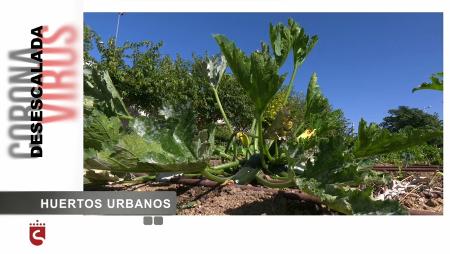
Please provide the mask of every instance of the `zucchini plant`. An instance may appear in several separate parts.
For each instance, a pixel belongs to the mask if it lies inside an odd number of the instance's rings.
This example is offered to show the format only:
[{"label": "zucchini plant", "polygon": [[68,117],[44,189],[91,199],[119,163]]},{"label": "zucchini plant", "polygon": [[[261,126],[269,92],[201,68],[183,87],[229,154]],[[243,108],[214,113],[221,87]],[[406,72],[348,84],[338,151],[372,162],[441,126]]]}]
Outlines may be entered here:
[{"label": "zucchini plant", "polygon": [[[380,201],[372,199],[373,189],[376,185],[388,183],[387,177],[372,170],[372,157],[378,155],[419,145],[443,133],[439,130],[412,130],[408,133],[394,134],[361,120],[356,141],[348,140],[336,130],[342,127],[339,118],[343,113],[339,110],[333,110],[321,91],[317,81],[317,75],[313,72],[307,90],[305,116],[293,126],[293,116],[285,106],[293,88],[297,72],[318,41],[318,36],[309,36],[299,24],[290,18],[287,24],[269,25],[270,45],[262,42],[261,49],[247,55],[224,35],[213,35],[221,51],[222,56],[208,60],[206,68],[216,102],[226,125],[232,134],[226,147],[215,146],[213,129],[197,130],[192,111],[175,112],[152,118],[128,116],[121,100],[107,98],[101,93],[92,93],[101,106],[107,109],[108,113],[95,109],[86,112],[84,141],[85,145],[85,168],[91,177],[94,171],[105,170],[117,175],[125,173],[146,173],[151,178],[161,172],[182,173],[186,176],[206,178],[219,183],[256,184],[272,188],[297,188],[318,198],[331,209],[344,214],[404,214],[408,211],[395,200]],[[251,99],[253,108],[253,124],[246,129],[236,130],[223,110],[218,91],[221,79],[228,65],[239,83]],[[91,91],[106,89],[115,95],[111,80],[107,78],[99,79],[97,72],[85,72],[85,83]],[[286,74],[279,72],[290,55],[294,58],[290,80],[285,84]],[[211,167],[210,159],[219,157],[223,164]],[[116,115],[108,114],[115,109]]]},{"label": "zucchini plant", "polygon": [[439,73],[435,73],[430,77],[430,81],[429,83],[425,82],[420,85],[417,87],[412,89],[412,91],[413,93],[419,90],[432,90],[443,91],[443,72],[437,72]]}]

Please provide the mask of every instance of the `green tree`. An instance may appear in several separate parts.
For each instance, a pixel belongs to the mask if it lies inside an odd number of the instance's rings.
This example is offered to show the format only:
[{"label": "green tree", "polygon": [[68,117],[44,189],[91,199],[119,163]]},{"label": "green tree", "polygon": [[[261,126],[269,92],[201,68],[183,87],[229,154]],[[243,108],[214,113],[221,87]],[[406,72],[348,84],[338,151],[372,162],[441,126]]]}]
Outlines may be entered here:
[{"label": "green tree", "polygon": [[94,60],[90,55],[90,53],[89,53],[94,47],[93,42],[95,38],[96,34],[87,26],[85,25],[83,28],[83,52],[84,62],[90,62]]},{"label": "green tree", "polygon": [[[162,42],[155,43],[150,41],[127,42],[120,46],[116,45],[113,38],[109,39],[106,43],[92,30],[84,26],[84,50],[85,62],[94,62],[101,69],[108,71],[112,81],[122,96],[125,104],[135,111],[140,111],[150,116],[155,116],[163,107],[169,107],[177,111],[187,107],[194,112],[199,127],[203,128],[222,118],[219,110],[215,104],[214,96],[209,86],[209,81],[207,76],[206,65],[207,54],[201,57],[193,55],[192,60],[186,60],[178,56],[174,59],[168,56],[161,55],[160,51],[163,46]],[[218,92],[223,101],[223,108],[234,126],[239,129],[251,124],[251,101],[232,75],[226,73],[221,81],[220,88]],[[101,56],[95,60],[89,53],[95,46]]]},{"label": "green tree", "polygon": [[412,108],[405,106],[400,106],[396,109],[391,109],[388,111],[389,115],[383,119],[383,121],[380,126],[392,132],[398,132],[403,129],[408,127],[417,128],[433,128],[437,129],[442,128],[442,122],[439,118],[437,114],[431,114],[427,113],[420,109],[416,108]]},{"label": "green tree", "polygon": [[[407,132],[410,128],[427,129],[443,129],[443,123],[439,118],[437,114],[430,114],[416,108],[410,108],[406,106],[399,106],[398,108],[389,110],[389,116],[385,117],[380,126],[392,132],[401,133]],[[443,137],[438,137],[430,140],[425,144],[400,151],[386,154],[379,157],[380,161],[384,163],[391,163],[396,164],[400,163],[407,164],[442,164],[443,158]]]}]

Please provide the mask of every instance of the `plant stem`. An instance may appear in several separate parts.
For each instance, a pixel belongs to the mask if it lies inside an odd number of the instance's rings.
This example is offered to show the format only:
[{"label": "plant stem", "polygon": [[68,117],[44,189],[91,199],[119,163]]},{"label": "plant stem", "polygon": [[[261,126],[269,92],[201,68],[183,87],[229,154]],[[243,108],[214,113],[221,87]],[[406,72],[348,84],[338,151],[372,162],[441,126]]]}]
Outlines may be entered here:
[{"label": "plant stem", "polygon": [[261,158],[261,162],[265,169],[267,169],[267,166],[265,162],[263,154],[267,157],[269,161],[273,161],[274,160],[272,156],[270,154],[269,150],[268,150],[263,137],[262,124],[262,115],[257,119],[258,129],[258,135],[259,147],[261,155],[260,158]]},{"label": "plant stem", "polygon": [[250,134],[256,136],[255,134],[256,120],[257,119],[253,119],[250,131]]},{"label": "plant stem", "polygon": [[278,176],[274,175],[276,176],[272,176],[270,177],[276,180],[287,180],[285,181],[289,180],[289,177],[285,176]]},{"label": "plant stem", "polygon": [[222,164],[217,166],[211,167],[212,170],[223,170],[225,169],[234,167],[239,166],[240,162],[237,160],[235,161],[234,161]]},{"label": "plant stem", "polygon": [[119,114],[118,117],[123,120],[133,120],[134,118],[132,116],[128,115]]},{"label": "plant stem", "polygon": [[231,146],[233,141],[234,141],[236,135],[233,131],[232,135],[229,140],[225,149],[225,153],[229,153],[228,152]]},{"label": "plant stem", "polygon": [[214,181],[220,183],[224,183],[226,181],[231,179],[231,177],[223,177],[217,176],[208,171],[208,167],[202,171],[202,175],[206,178],[212,181]]},{"label": "plant stem", "polygon": [[217,89],[212,85],[211,86],[211,87],[213,91],[217,104],[226,124],[230,131],[231,132],[233,132],[233,130],[232,126],[229,121],[223,108],[221,103],[220,98],[219,98]]},{"label": "plant stem", "polygon": [[257,119],[252,120],[254,121],[256,125],[255,126],[256,129],[254,133],[256,136],[253,141],[254,151],[256,153],[258,152],[258,148],[259,140],[258,136],[259,134],[259,125],[257,123]]},{"label": "plant stem", "polygon": [[295,63],[294,66],[293,72],[291,76],[290,81],[289,83],[287,92],[282,105],[285,105],[287,102],[290,95],[292,91],[294,82],[298,69],[300,65],[300,64]]},{"label": "plant stem", "polygon": [[237,161],[233,161],[216,166],[210,167],[208,167],[208,173],[215,175],[219,174],[223,174],[224,170],[230,168],[236,167],[240,165],[240,161],[236,160]]},{"label": "plant stem", "polygon": [[278,145],[278,141],[276,138],[275,143],[275,158],[278,159],[279,157]]},{"label": "plant stem", "polygon": [[196,173],[197,174],[192,173],[194,174],[183,174],[184,177],[197,177],[202,176],[202,174]]},{"label": "plant stem", "polygon": [[264,178],[265,174],[264,174],[261,169],[256,175],[256,179],[258,183],[264,186],[272,188],[287,188],[295,186],[294,180],[290,179],[286,181],[272,181],[265,179]]},{"label": "plant stem", "polygon": [[223,174],[224,171],[222,170],[214,170],[214,169],[210,167],[209,170],[209,172],[216,175],[220,175]]},{"label": "plant stem", "polygon": [[220,157],[231,160],[231,159],[234,157],[227,154],[225,152],[221,152],[220,150],[219,155]]},{"label": "plant stem", "polygon": [[[257,134],[255,134],[256,123],[256,119],[253,119],[250,131],[251,132],[246,134],[250,137],[251,137],[250,141],[249,146],[250,147],[253,141],[254,142],[257,138]],[[256,153],[256,150],[255,151]]]},{"label": "plant stem", "polygon": [[262,134],[262,121],[260,116],[257,120],[258,141],[258,142],[260,154],[259,158],[260,157],[261,164],[265,170],[266,169],[268,168],[268,167],[265,161],[264,150],[263,145],[264,147],[264,140]]}]

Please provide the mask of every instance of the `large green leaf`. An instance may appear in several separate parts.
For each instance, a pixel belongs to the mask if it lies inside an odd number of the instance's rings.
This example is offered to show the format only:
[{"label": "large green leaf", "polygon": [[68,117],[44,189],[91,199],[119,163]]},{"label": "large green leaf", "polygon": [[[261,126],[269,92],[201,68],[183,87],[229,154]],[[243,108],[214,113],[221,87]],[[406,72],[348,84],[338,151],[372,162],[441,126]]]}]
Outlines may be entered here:
[{"label": "large green leaf", "polygon": [[281,23],[275,25],[270,24],[269,32],[271,44],[276,61],[279,66],[283,65],[292,47],[292,42],[290,29]]},{"label": "large green leaf", "polygon": [[310,79],[307,91],[305,110],[304,117],[300,125],[296,127],[296,131],[294,133],[297,137],[306,130],[315,130],[316,135],[319,139],[327,138],[334,136],[342,137],[345,133],[346,123],[342,110],[333,110],[326,97],[324,97],[317,82],[317,77],[316,73],[313,73]]},{"label": "large green leaf", "polygon": [[305,115],[303,123],[298,127],[295,135],[299,138],[299,134],[307,130],[314,130],[315,135],[307,140],[296,139],[299,141],[300,151],[304,151],[309,149],[313,156],[314,164],[311,159],[307,161],[301,160],[307,158],[301,155],[292,157],[295,165],[301,162],[306,163],[306,169],[304,174],[309,177],[314,177],[322,181],[328,179],[330,170],[342,167],[345,159],[344,154],[346,150],[344,139],[344,133],[345,125],[342,112],[338,110],[333,110],[329,104],[327,99],[323,96],[317,83],[317,77],[314,72],[309,83],[306,99],[306,104]]},{"label": "large green leaf", "polygon": [[324,180],[323,182],[328,184],[335,183],[348,186],[353,186],[353,187],[361,185],[370,186],[380,185],[384,185],[388,184],[391,179],[389,176],[372,170],[374,165],[370,162],[363,161],[358,163],[352,162],[350,163],[346,163],[342,166],[338,168],[331,170],[332,173],[330,179]]},{"label": "large green leaf", "polygon": [[286,75],[278,76],[278,67],[274,60],[270,56],[265,50],[261,52],[256,52],[252,53],[251,58],[251,76],[252,86],[247,90],[251,92],[249,94],[256,106],[256,110],[260,115],[264,112],[267,106],[282,85]]},{"label": "large green leaf", "polygon": [[282,85],[286,75],[278,75],[279,67],[275,59],[270,56],[267,45],[263,45],[261,51],[254,52],[248,57],[232,42],[223,35],[214,35],[215,38],[232,71],[240,84],[245,90],[254,104],[256,114],[262,115],[270,101]]},{"label": "large green leaf", "polygon": [[106,115],[96,110],[94,110],[91,114],[84,119],[84,149],[93,148],[97,150],[100,150],[104,148],[116,144],[118,141],[120,136],[121,122],[119,118],[115,117],[108,118]]},{"label": "large green leaf", "polygon": [[306,102],[305,117],[306,119],[310,118],[314,114],[318,114],[329,110],[329,106],[328,101],[322,94],[319,86],[317,82],[317,74],[313,73],[310,79],[310,80],[307,91]]},{"label": "large green leaf", "polygon": [[98,169],[109,170],[119,172],[145,172],[149,173],[168,172],[183,172],[187,173],[200,172],[207,166],[207,159],[210,154],[213,140],[206,131],[197,132],[195,126],[194,118],[190,112],[180,115],[176,115],[164,120],[156,118],[151,119],[139,117],[132,120],[129,124],[132,130],[130,134],[124,135],[119,138],[117,143],[113,146],[107,146],[99,152],[87,151],[89,156],[85,156],[85,167],[89,169]]},{"label": "large green leaf", "polygon": [[311,37],[305,33],[304,29],[296,22],[292,19],[289,19],[288,23],[290,27],[291,33],[292,44],[295,64],[300,65],[304,62],[305,59],[314,47],[318,40],[318,36],[315,35]]},{"label": "large green leaf", "polygon": [[[402,214],[406,211],[398,202],[390,201],[376,201],[371,198],[372,192],[371,186],[387,184],[388,179],[372,170],[372,165],[363,161],[358,163],[353,162],[353,156],[348,150],[348,145],[345,139],[345,123],[342,112],[338,110],[333,110],[327,99],[323,96],[317,83],[317,75],[313,73],[308,88],[306,100],[305,118],[303,124],[299,127],[296,135],[307,129],[314,129],[316,134],[308,139],[297,139],[297,143],[288,143],[288,151],[290,155],[289,164],[292,169],[297,169],[298,177],[296,181],[298,188],[302,191],[318,197],[329,207],[334,210],[346,214]],[[364,186],[362,191],[356,188]]]},{"label": "large green leaf", "polygon": [[207,162],[204,160],[195,161],[189,154],[185,154],[185,157],[180,157],[165,150],[161,142],[154,140],[153,142],[149,143],[142,137],[136,134],[130,134],[122,137],[117,145],[111,150],[106,150],[99,152],[92,158],[88,159],[85,164],[88,168],[109,170],[119,172],[142,172],[149,173],[172,172],[180,172],[189,173],[200,172],[207,167]]},{"label": "large green leaf", "polygon": [[408,210],[397,201],[391,200],[375,200],[372,195],[373,191],[371,188],[368,188],[361,190],[353,188],[338,187],[334,185],[328,185],[327,188],[327,192],[337,196],[342,197],[350,204],[351,208],[351,214],[358,215],[408,215]]},{"label": "large green leaf", "polygon": [[332,137],[326,138],[319,140],[315,150],[314,157],[314,161],[308,160],[306,164],[306,168],[302,175],[303,175],[309,178],[315,178],[322,182],[335,181],[335,170],[341,168],[344,163],[344,152],[343,141],[342,137],[335,136],[337,137]]},{"label": "large green leaf", "polygon": [[351,214],[352,210],[351,206],[346,200],[334,195],[327,193],[325,189],[322,187],[321,183],[314,179],[307,179],[298,177],[295,182],[297,186],[301,191],[317,197],[325,204],[330,208],[336,211],[346,214]]},{"label": "large green leaf", "polygon": [[160,121],[156,119],[152,119],[139,117],[131,121],[130,125],[137,134],[144,138],[147,142],[151,144],[155,142],[159,143],[164,151],[179,157],[181,159],[192,160],[205,158],[209,156],[210,149],[213,145],[214,139],[211,139],[211,134],[206,130],[197,131],[195,123],[195,118],[190,110],[189,111],[185,113],[176,115],[170,118]]},{"label": "large green leaf", "polygon": [[103,71],[99,70],[95,67],[89,67],[84,70],[84,95],[93,100],[89,102],[94,104],[92,105],[99,110],[100,110],[109,116],[121,115],[124,116],[130,116],[127,108],[123,102],[122,97],[115,87],[107,71]]},{"label": "large green leaf", "polygon": [[[384,214],[403,214],[404,210],[398,202],[390,201],[376,201],[371,198],[372,192],[371,186],[387,184],[388,180],[382,174],[374,172],[370,163],[360,162],[361,163],[347,162],[349,159],[341,136],[329,136],[326,138],[318,138],[317,144],[314,150],[313,160],[308,160],[303,171],[299,173],[296,182],[298,188],[302,191],[318,197],[325,204],[330,208],[336,211],[346,214],[371,214],[375,213]],[[291,167],[301,167],[302,154],[295,154],[291,160]],[[365,186],[363,190],[359,190],[360,186]]]},{"label": "large green leaf", "polygon": [[383,201],[379,200],[374,200],[372,196],[373,191],[371,188],[367,188],[361,191],[361,190],[353,188],[331,184],[324,185],[314,179],[310,179],[296,178],[296,183],[299,189],[306,193],[317,197],[330,208],[336,211],[346,214],[363,214],[384,215],[407,214],[407,210],[397,201],[387,200]]},{"label": "large green leaf", "polygon": [[377,155],[392,152],[398,151],[422,144],[434,138],[442,137],[443,133],[442,130],[424,129],[417,129],[409,128],[397,133],[392,133],[385,129],[380,128],[379,126],[373,123],[369,125],[362,119],[360,120],[358,131],[358,138],[355,145],[354,154],[357,157],[364,157]]},{"label": "large green leaf", "polygon": [[443,91],[443,72],[433,74],[430,78],[431,82],[427,83],[426,82],[421,84],[420,86],[412,89],[412,93],[413,92],[420,90],[434,90]]},{"label": "large green leaf", "polygon": [[251,66],[251,61],[240,49],[236,47],[235,43],[231,41],[223,35],[214,35],[214,37],[227,61],[227,62],[236,78],[241,85],[245,88],[251,86],[251,74],[250,70]]},{"label": "large green leaf", "polygon": [[318,40],[318,37],[315,35],[311,37],[305,33],[304,29],[296,22],[292,19],[288,19],[288,26],[284,26],[281,22],[274,26],[275,25],[270,24],[270,28],[269,32],[272,47],[275,58],[279,66],[283,65],[291,49],[293,50],[294,57],[294,61],[295,65],[299,66],[303,63],[305,59],[314,47]]},{"label": "large green leaf", "polygon": [[[358,186],[362,184],[370,186],[378,184],[386,184],[388,179],[382,174],[372,171],[372,164],[365,161],[357,163],[353,161],[345,145],[343,137],[339,135],[323,137],[310,142],[315,143],[312,149],[307,150],[303,148],[298,149],[300,153],[291,153],[292,157],[288,160],[291,168],[301,168],[304,170],[298,175],[307,179],[314,179],[323,184],[339,184],[349,186]],[[309,157],[305,157],[304,153],[312,153]]]},{"label": "large green leaf", "polygon": [[227,65],[226,58],[222,55],[220,56],[215,56],[211,58],[207,58],[207,65],[206,67],[209,80],[211,85],[218,87],[219,84],[227,67]]}]

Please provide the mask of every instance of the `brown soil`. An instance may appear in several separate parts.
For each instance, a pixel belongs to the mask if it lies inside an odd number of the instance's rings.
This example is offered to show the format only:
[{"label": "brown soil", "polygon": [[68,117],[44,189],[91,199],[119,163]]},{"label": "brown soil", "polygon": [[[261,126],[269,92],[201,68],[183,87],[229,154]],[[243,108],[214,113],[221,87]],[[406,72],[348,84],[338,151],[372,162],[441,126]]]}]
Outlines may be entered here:
[{"label": "brown soil", "polygon": [[[144,191],[177,191],[177,214],[182,215],[334,215],[339,213],[331,211],[323,205],[318,204],[310,201],[301,200],[296,196],[291,194],[300,192],[297,190],[279,191],[262,187],[254,187],[248,186],[238,187],[234,185],[228,185],[212,187],[197,186],[169,183],[161,183],[149,182],[149,183],[130,186],[119,184],[108,185],[106,190]],[[397,195],[394,198],[410,209],[443,213],[443,179],[442,175],[430,172],[418,173],[406,173],[390,172],[393,178],[403,183],[406,182],[411,183],[413,187],[406,188],[406,191]],[[384,190],[380,189],[377,193],[383,193]]]},{"label": "brown soil", "polygon": [[294,191],[289,192],[275,191],[264,188],[239,187],[232,185],[219,186],[215,187],[194,186],[178,184],[155,183],[139,184],[132,187],[126,187],[119,185],[113,185],[109,187],[117,190],[144,191],[177,191],[177,214],[180,215],[332,215],[337,213],[331,211],[324,206],[308,201],[298,199],[295,195],[291,195]]},{"label": "brown soil", "polygon": [[397,173],[394,173],[398,180],[408,181],[412,181],[412,184],[416,185],[416,187],[409,190],[405,194],[401,195],[399,199],[402,204],[411,209],[420,210],[435,211],[433,212],[443,213],[443,176],[439,174],[431,172],[426,172],[422,173],[405,173],[401,174]]}]

